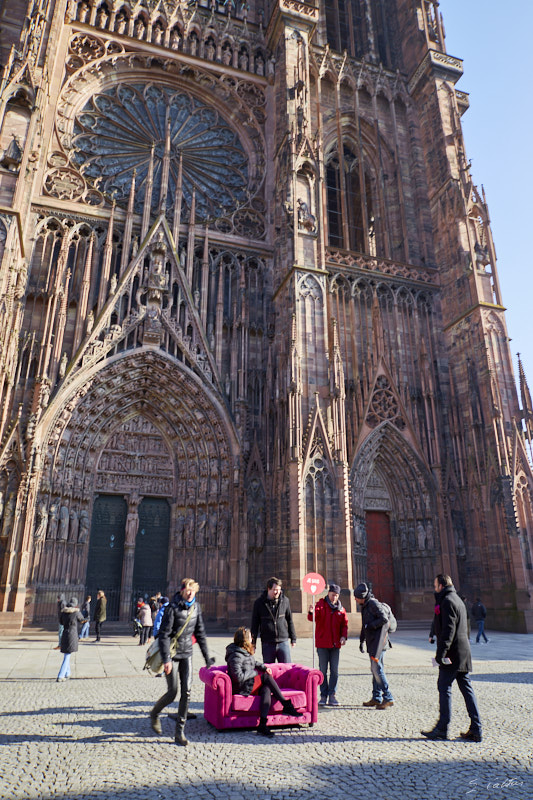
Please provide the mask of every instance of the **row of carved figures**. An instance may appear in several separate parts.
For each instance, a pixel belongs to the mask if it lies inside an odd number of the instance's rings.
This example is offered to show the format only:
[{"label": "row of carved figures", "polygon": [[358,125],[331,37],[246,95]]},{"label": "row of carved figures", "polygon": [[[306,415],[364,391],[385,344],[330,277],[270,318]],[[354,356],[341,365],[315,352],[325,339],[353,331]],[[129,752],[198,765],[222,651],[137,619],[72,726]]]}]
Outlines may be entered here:
[{"label": "row of carved figures", "polygon": [[82,508],[79,512],[73,507],[69,509],[67,505],[62,505],[59,498],[55,499],[48,508],[47,500],[43,498],[38,505],[37,514],[37,521],[34,533],[35,540],[39,541],[45,539],[67,541],[83,544],[87,543],[89,536],[89,515],[87,510]]},{"label": "row of carved figures", "polygon": [[[214,36],[208,36],[204,41],[194,28],[186,37],[178,25],[169,28],[159,19],[152,23],[142,11],[136,16],[129,16],[123,8],[116,14],[109,14],[107,7],[104,3],[98,9],[94,23],[96,27],[102,30],[109,30],[121,35],[129,36],[138,40],[189,53],[190,55],[214,61],[262,76],[274,73],[274,59],[267,60],[263,50],[257,50],[255,54],[250,54],[248,47],[244,44],[235,47],[228,41],[216,43]],[[87,0],[82,0],[76,11],[76,20],[83,23],[90,22],[91,10]]]}]

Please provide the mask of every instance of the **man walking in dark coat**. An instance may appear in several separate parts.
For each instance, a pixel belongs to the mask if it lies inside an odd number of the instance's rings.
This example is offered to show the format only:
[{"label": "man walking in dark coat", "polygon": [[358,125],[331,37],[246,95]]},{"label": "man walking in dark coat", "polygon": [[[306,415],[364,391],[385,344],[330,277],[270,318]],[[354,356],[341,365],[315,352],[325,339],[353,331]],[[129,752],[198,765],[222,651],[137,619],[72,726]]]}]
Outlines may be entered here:
[{"label": "man walking in dark coat", "polygon": [[486,644],[489,642],[484,630],[486,615],[487,615],[486,608],[479,598],[477,598],[471,609],[471,613],[472,617],[476,623],[478,629],[476,639],[476,643],[480,643],[480,639],[482,636]]},{"label": "man walking in dark coat", "polygon": [[482,738],[481,722],[475,694],[468,674],[472,668],[470,647],[468,637],[467,612],[464,604],[456,592],[450,576],[443,574],[438,574],[434,581],[435,596],[436,600],[434,622],[434,630],[437,641],[437,646],[435,660],[439,666],[438,688],[440,713],[438,721],[433,729],[421,732],[426,738],[434,740],[446,740],[451,716],[451,703],[452,683],[456,681],[465,701],[466,708],[470,718],[470,726],[468,731],[460,734],[461,738],[474,742],[481,742]]},{"label": "man walking in dark coat", "polygon": [[102,625],[106,620],[107,599],[103,590],[98,590],[97,595],[97,600],[94,613],[96,639],[93,641],[100,642]]},{"label": "man walking in dark coat", "polygon": [[363,706],[384,710],[393,706],[394,702],[384,670],[384,655],[388,642],[389,619],[382,605],[374,596],[366,583],[360,583],[353,592],[357,603],[361,606],[362,622],[360,637],[360,651],[364,653],[364,642],[368,651],[373,682],[372,699],[364,702]]},{"label": "man walking in dark coat", "polygon": [[259,634],[261,638],[263,661],[268,664],[277,661],[281,663],[291,663],[291,657],[289,637],[293,648],[296,642],[296,634],[289,601],[282,591],[282,582],[279,578],[271,577],[267,582],[267,588],[255,602],[253,608],[252,619],[250,629],[254,646]]}]

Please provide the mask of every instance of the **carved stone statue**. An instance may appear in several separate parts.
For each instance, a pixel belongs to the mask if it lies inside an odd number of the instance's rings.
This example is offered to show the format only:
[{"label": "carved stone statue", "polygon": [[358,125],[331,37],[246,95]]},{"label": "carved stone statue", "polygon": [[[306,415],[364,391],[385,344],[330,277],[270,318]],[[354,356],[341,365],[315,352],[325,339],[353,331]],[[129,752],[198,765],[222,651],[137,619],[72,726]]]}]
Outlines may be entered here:
[{"label": "carved stone statue", "polygon": [[39,542],[45,538],[48,522],[48,511],[46,502],[42,500],[39,505],[37,515],[38,513],[38,521],[34,533],[34,539]]},{"label": "carved stone statue", "polygon": [[213,43],[212,39],[208,39],[207,43],[206,44],[206,56],[208,60],[214,60],[216,52],[216,49]]},{"label": "carved stone statue", "polygon": [[190,548],[194,546],[194,511],[191,509],[189,509],[186,516],[185,520],[184,529],[184,547]]},{"label": "carved stone statue", "polygon": [[240,52],[239,59],[239,66],[241,70],[246,71],[248,70],[249,60],[247,52],[244,50]]},{"label": "carved stone statue", "polygon": [[90,11],[90,7],[88,3],[83,0],[78,7],[78,20],[83,23],[86,22],[88,16]]},{"label": "carved stone statue", "polygon": [[1,521],[3,516],[4,510],[4,492],[0,490],[0,521]]},{"label": "carved stone statue", "polygon": [[86,509],[81,509],[79,516],[79,526],[78,543],[84,544],[88,541],[89,535],[89,517],[88,513]]},{"label": "carved stone statue", "polygon": [[136,22],[134,28],[134,36],[139,40],[145,39],[144,38],[146,28],[144,24],[143,19],[139,17]]},{"label": "carved stone statue", "polygon": [[265,72],[265,63],[263,57],[259,54],[258,54],[255,61],[255,71],[257,75],[263,76]]},{"label": "carved stone statue", "polygon": [[177,517],[176,521],[175,534],[175,546],[179,548],[184,545],[183,539],[185,523],[185,516],[180,513]]},{"label": "carved stone statue", "polygon": [[233,57],[233,53],[231,48],[227,43],[222,50],[222,61],[224,65],[231,65]]},{"label": "carved stone statue", "polygon": [[76,510],[72,508],[69,515],[70,516],[69,533],[69,541],[76,542],[78,541],[79,525],[79,519]]},{"label": "carved stone statue", "polygon": [[423,551],[426,545],[426,532],[423,524],[419,521],[417,524],[417,532],[418,548]]},{"label": "carved stone statue", "polygon": [[176,50],[180,49],[181,39],[178,29],[174,28],[171,33],[170,44],[171,49]]},{"label": "carved stone statue", "polygon": [[207,539],[206,544],[209,546],[216,546],[217,538],[217,532],[218,514],[216,508],[212,508],[209,513],[208,518],[207,535]]},{"label": "carved stone statue", "polygon": [[139,524],[139,517],[138,513],[136,509],[130,510],[127,516],[125,530],[125,544],[130,546],[134,546]]},{"label": "carved stone statue", "polygon": [[119,34],[124,34],[126,28],[127,22],[127,17],[122,11],[117,15],[115,27],[115,31]]},{"label": "carved stone statue", "polygon": [[59,379],[63,379],[65,375],[68,362],[68,358],[66,353],[64,353],[61,359],[59,367]]},{"label": "carved stone statue", "polygon": [[197,513],[196,536],[196,544],[199,546],[204,546],[206,542],[205,539],[206,532],[207,516],[205,510],[202,508],[200,508]]},{"label": "carved stone statue", "polygon": [[65,506],[61,506],[59,513],[59,520],[57,540],[65,541],[68,539],[69,527],[69,509]]},{"label": "carved stone statue", "polygon": [[47,538],[50,539],[56,539],[59,519],[59,514],[60,502],[58,498],[51,503],[49,510],[49,516]]},{"label": "carved stone statue", "polygon": [[94,313],[92,309],[88,312],[87,319],[87,335],[90,335],[93,329],[94,325]]},{"label": "carved stone statue", "polygon": [[311,214],[307,203],[299,198],[297,201],[298,205],[298,225],[299,229],[311,233],[316,232],[316,220],[315,215]]},{"label": "carved stone statue", "polygon": [[105,8],[102,6],[99,11],[96,19],[96,23],[97,27],[101,29],[105,29],[107,25],[108,16],[109,16]]}]

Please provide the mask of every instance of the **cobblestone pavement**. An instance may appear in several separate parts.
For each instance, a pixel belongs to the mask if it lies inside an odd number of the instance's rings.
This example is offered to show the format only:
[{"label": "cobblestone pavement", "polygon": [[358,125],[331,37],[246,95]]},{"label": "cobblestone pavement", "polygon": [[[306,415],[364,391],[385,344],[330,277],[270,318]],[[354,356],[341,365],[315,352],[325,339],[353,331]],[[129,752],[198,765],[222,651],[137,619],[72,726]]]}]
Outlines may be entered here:
[{"label": "cobblestone pavement", "polygon": [[[395,698],[395,707],[384,711],[362,708],[362,702],[372,696],[368,657],[359,653],[357,640],[349,640],[340,657],[339,709],[321,709],[318,723],[312,728],[281,729],[271,741],[248,731],[217,733],[202,717],[203,685],[195,674],[203,661],[196,647],[192,707],[200,716],[187,724],[188,748],[173,745],[173,723],[162,715],[164,737],[155,737],[146,718],[152,703],[164,692],[165,682],[142,672],[144,653],[131,636],[110,636],[100,644],[84,643],[73,659],[72,679],[58,685],[55,680],[61,660],[51,633],[23,633],[19,638],[0,641],[0,799],[23,800],[66,798],[77,800],[152,800],[178,797],[232,800],[342,800],[361,797],[370,800],[428,800],[439,796],[451,800],[533,800],[533,778],[531,770],[532,732],[533,636],[492,633],[489,645],[473,645],[475,687],[484,725],[484,738],[481,744],[465,743],[457,737],[469,726],[464,704],[456,686],[453,691],[454,709],[449,742],[431,742],[421,738],[419,729],[433,727],[437,710],[436,671],[430,664],[433,651],[423,630],[399,630],[394,636],[394,647],[386,655],[386,670]],[[300,640],[293,652],[294,661],[312,665],[311,640]],[[210,636],[210,647],[221,664],[229,634]]]}]

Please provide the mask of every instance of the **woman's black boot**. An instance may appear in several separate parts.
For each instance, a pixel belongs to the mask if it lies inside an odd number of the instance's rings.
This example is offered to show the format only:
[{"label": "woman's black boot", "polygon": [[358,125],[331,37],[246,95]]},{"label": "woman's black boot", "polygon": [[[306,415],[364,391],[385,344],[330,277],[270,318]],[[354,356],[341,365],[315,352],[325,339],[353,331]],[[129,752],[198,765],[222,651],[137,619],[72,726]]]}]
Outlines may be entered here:
[{"label": "woman's black boot", "polygon": [[286,715],[290,716],[299,717],[303,716],[303,713],[298,711],[294,706],[290,699],[283,702],[283,711]]},{"label": "woman's black boot", "polygon": [[257,730],[257,734],[264,736],[268,738],[272,738],[274,736],[274,732],[267,726],[267,718],[260,718],[260,722]]}]

